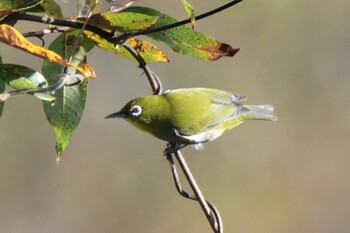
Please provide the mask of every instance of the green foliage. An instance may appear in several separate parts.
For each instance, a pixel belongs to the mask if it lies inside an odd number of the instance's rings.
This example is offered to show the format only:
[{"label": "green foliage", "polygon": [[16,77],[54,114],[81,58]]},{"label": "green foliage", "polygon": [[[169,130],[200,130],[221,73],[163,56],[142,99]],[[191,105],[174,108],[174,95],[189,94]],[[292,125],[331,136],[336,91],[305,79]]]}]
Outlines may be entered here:
[{"label": "green foliage", "polygon": [[185,0],[181,0],[183,5],[184,5],[184,7],[188,16],[191,20],[192,28],[194,28],[195,24],[195,17],[194,8]]},{"label": "green foliage", "polygon": [[45,0],[41,2],[40,5],[36,6],[41,12],[49,16],[56,18],[62,18],[64,17],[60,7],[54,0]]},{"label": "green foliage", "polygon": [[9,14],[13,12],[21,11],[26,10],[35,6],[41,3],[44,0],[1,0],[0,3],[0,20]]},{"label": "green foliage", "polygon": [[[24,66],[13,64],[0,64],[0,79],[9,86],[16,90],[24,90],[38,88],[43,88],[47,87],[47,82],[44,76],[40,73],[30,68]],[[56,99],[49,94],[37,92],[39,93],[34,93],[34,97],[35,96],[45,101],[53,102]]]},{"label": "green foliage", "polygon": [[99,14],[95,14],[90,17],[88,21],[89,24],[97,26],[103,29],[111,30],[115,30],[121,32],[131,32],[140,30],[145,29],[155,24],[159,17],[150,16],[145,14],[140,13],[126,12],[104,12]]},{"label": "green foliage", "polygon": [[8,85],[13,88],[17,90],[22,90],[36,88],[43,87],[47,86],[47,82],[44,77],[38,72],[30,68],[24,66],[12,64],[4,64],[0,65],[0,78]]},{"label": "green foliage", "polygon": [[[68,146],[78,126],[84,110],[87,94],[88,78],[95,78],[94,69],[86,63],[88,53],[95,45],[104,50],[126,58],[135,60],[135,56],[119,44],[113,43],[113,39],[121,34],[138,32],[144,30],[149,30],[178,22],[174,18],[154,9],[143,7],[127,7],[123,10],[119,9],[112,11],[103,11],[101,4],[91,0],[77,0],[78,6],[77,17],[70,17],[63,14],[59,5],[53,0],[1,0],[0,5],[0,42],[12,46],[12,49],[19,49],[45,60],[42,65],[42,74],[32,68],[16,64],[0,64],[0,117],[4,107],[4,101],[14,95],[32,94],[43,101],[44,111],[49,122],[53,127],[56,137],[56,148],[57,160],[59,160],[62,153]],[[193,30],[195,16],[193,7],[185,0],[181,0],[192,23],[192,28],[187,26],[181,26],[152,33],[144,33],[151,39],[164,42],[176,52],[204,60],[215,60],[223,56],[233,56],[238,50],[213,38]],[[23,15],[13,14],[16,12],[35,12],[36,15],[26,13],[24,20],[33,21],[43,20],[42,16],[50,16],[61,20],[49,21],[52,26],[58,25],[54,30],[64,31],[47,47],[35,44],[26,38],[27,37],[14,26]],[[145,62],[169,62],[168,57],[155,45],[146,40],[142,40],[129,36],[126,41]],[[76,82],[78,73],[81,80],[80,85],[65,85]],[[6,85],[15,90],[11,92],[5,92]],[[87,27],[82,26],[88,18]],[[44,39],[48,29],[41,37]],[[42,32],[30,32],[36,35]]]},{"label": "green foliage", "polygon": [[[56,136],[56,158],[59,162],[62,153],[70,142],[76,129],[79,124],[85,105],[87,93],[87,86],[88,82],[86,78],[81,84],[69,87],[64,87],[54,93],[56,100],[54,106],[44,101],[44,109],[47,119],[54,129]],[[71,46],[67,43],[75,36],[72,32],[66,34],[62,34],[58,37],[50,44],[49,49],[53,50],[65,58],[70,51]],[[45,61],[43,65],[43,74],[48,78],[49,82],[54,83],[58,81],[57,78],[62,77],[63,71],[63,67],[57,64]],[[79,47],[79,49],[73,56],[72,63],[78,65],[83,62],[83,60],[87,51],[92,48],[88,40],[83,40],[83,45]],[[69,68],[68,74],[73,74],[77,71],[72,68]]]},{"label": "green foliage", "polygon": [[[176,52],[183,54],[188,55],[205,60],[214,60],[218,59],[223,56],[233,56],[237,51],[237,50],[226,44],[220,42],[202,33],[194,31],[188,26],[181,26],[146,35],[153,39],[165,42],[167,44]],[[141,13],[160,18],[152,27],[160,27],[172,24],[177,22],[175,19],[156,10],[150,8],[142,7],[131,7],[125,10],[131,12],[137,13]]]}]

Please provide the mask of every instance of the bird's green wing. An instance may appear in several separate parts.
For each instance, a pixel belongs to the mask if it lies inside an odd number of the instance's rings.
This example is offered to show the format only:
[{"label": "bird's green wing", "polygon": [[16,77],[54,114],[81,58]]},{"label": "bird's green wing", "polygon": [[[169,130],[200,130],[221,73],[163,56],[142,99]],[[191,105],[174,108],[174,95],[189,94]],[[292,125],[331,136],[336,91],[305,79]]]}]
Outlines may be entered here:
[{"label": "bird's green wing", "polygon": [[237,94],[233,94],[225,91],[207,88],[191,88],[187,89],[179,89],[172,91],[168,91],[165,95],[173,109],[171,118],[171,122],[174,128],[177,130],[178,134],[186,136],[194,135],[211,129],[221,124],[234,115],[237,109],[246,98]]}]

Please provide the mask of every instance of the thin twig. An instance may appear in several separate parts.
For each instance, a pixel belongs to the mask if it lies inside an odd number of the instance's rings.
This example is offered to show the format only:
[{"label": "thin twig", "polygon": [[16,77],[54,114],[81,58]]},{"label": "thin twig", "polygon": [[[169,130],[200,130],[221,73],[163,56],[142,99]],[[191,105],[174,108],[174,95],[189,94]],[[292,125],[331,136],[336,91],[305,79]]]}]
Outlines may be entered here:
[{"label": "thin twig", "polygon": [[[116,43],[120,43],[132,37],[138,36],[141,35],[145,35],[170,29],[181,26],[186,24],[191,23],[191,19],[184,19],[186,20],[179,21],[172,24],[154,28],[148,28],[135,32],[125,33],[120,35],[116,37],[112,40],[110,41],[114,41]],[[224,10],[237,4],[244,0],[234,0],[230,2],[217,8],[199,15],[195,17],[195,20],[200,20],[209,16],[215,14]]]},{"label": "thin twig", "polygon": [[[125,33],[118,36],[115,36],[114,32],[109,32],[88,24],[85,26],[85,30],[93,32],[112,43],[116,44],[120,44],[124,42],[129,38],[141,35],[145,35],[173,28],[187,24],[191,22],[190,18],[180,21],[167,25],[160,27],[153,28],[149,28],[129,33]],[[61,19],[56,19],[52,17],[43,17],[22,12],[14,13],[8,16],[10,20],[12,18],[15,20],[24,20],[36,22],[40,23],[49,24],[60,26],[65,26],[73,28],[81,29],[84,25],[84,23],[69,20]],[[197,21],[224,10],[235,5],[244,0],[234,0],[230,2],[217,8],[199,15],[195,17]]]},{"label": "thin twig", "polygon": [[[34,95],[32,94],[39,93],[44,93],[53,94],[58,90],[65,86],[71,86],[76,85],[81,83],[83,79],[82,75],[79,74],[69,75],[67,71],[68,71],[67,67],[66,65],[63,73],[60,77],[58,81],[54,84],[50,86],[42,88],[36,88],[30,89],[18,90],[1,93],[0,94],[0,100],[3,101],[7,100],[9,97],[18,96],[29,94]],[[69,84],[68,85],[67,81],[72,78],[77,78],[77,81],[73,83]]]},{"label": "thin twig", "polygon": [[[182,196],[191,200],[193,200],[197,201],[197,199],[195,195],[187,192],[182,188],[179,176],[178,175],[176,165],[172,157],[172,154],[170,153],[166,155],[167,159],[169,162],[171,169],[175,185],[177,190]],[[218,227],[216,232],[218,233],[222,233],[223,231],[223,225],[222,220],[220,214],[218,210],[213,203],[207,200],[206,201],[213,215],[214,216]]]},{"label": "thin twig", "polygon": [[75,50],[78,46],[78,44],[83,33],[83,32],[88,25],[88,20],[91,16],[96,5],[99,0],[95,0],[93,4],[89,10],[87,14],[86,20],[84,22],[81,28],[80,28],[79,32],[74,41],[74,43],[71,50],[69,55],[68,62],[72,62],[71,61],[73,58],[74,53],[75,55]]},{"label": "thin twig", "polygon": [[147,77],[154,95],[160,95],[162,92],[162,85],[160,80],[156,74],[150,69],[145,61],[142,57],[131,45],[126,42],[125,42],[121,44],[136,60],[139,64],[139,68],[140,68],[143,70]]},{"label": "thin twig", "polygon": [[219,213],[215,206],[211,202],[206,201],[193,176],[181,152],[178,150],[173,152],[184,174],[194,193],[195,197],[193,195],[186,192],[182,189],[180,183],[179,185],[178,177],[175,166],[171,165],[174,164],[170,154],[167,157],[170,163],[172,170],[174,179],[177,189],[181,195],[187,198],[198,201],[212,228],[214,232],[219,233],[223,233],[223,226],[221,218]]},{"label": "thin twig", "polygon": [[214,232],[217,232],[217,226],[215,221],[212,215],[209,207],[195,180],[189,168],[180,151],[176,151],[174,154],[179,163],[181,168],[193,191],[198,201],[212,228]]},{"label": "thin twig", "polygon": [[23,36],[28,38],[29,37],[37,37],[42,43],[41,47],[42,46],[43,47],[45,46],[45,42],[43,38],[45,35],[54,33],[63,32],[69,32],[73,30],[72,28],[68,27],[58,27],[54,26],[56,27],[51,27],[47,29],[45,29],[38,31],[32,31],[24,33],[22,33]]},{"label": "thin twig", "polygon": [[[97,27],[87,24],[86,23],[87,19],[86,19],[84,23],[63,19],[56,19],[52,17],[44,17],[36,15],[29,14],[24,12],[17,12],[19,13],[14,13],[7,17],[10,17],[17,20],[23,20],[41,23],[45,24],[49,24],[59,26],[64,26],[78,29],[82,29],[84,26],[84,30],[87,30],[95,33],[106,39],[110,38],[114,36],[114,33],[108,32]],[[86,26],[83,25],[85,24],[87,25]]]},{"label": "thin twig", "polygon": [[64,32],[68,32],[72,31],[72,28],[68,27],[51,27],[49,28],[37,31],[32,31],[21,34],[25,37],[42,37],[48,34],[55,33]]},{"label": "thin twig", "polygon": [[187,192],[182,188],[180,181],[179,176],[177,172],[175,161],[174,161],[171,153],[170,153],[166,155],[167,159],[169,162],[171,169],[174,181],[176,188],[180,195],[181,195],[186,198],[193,200],[197,200],[195,195]]}]

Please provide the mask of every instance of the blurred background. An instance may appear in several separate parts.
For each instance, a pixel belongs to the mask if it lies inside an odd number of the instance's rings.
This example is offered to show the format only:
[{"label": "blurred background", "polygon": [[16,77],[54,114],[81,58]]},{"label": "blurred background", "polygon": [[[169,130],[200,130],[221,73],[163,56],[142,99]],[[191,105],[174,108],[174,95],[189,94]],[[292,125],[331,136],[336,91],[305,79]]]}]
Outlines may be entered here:
[{"label": "blurred background", "polygon": [[[165,44],[156,43],[171,59],[170,63],[149,64],[161,79],[165,89],[185,87],[210,87],[228,90],[248,96],[248,104],[275,104],[278,122],[250,121],[225,134],[219,139],[206,145],[204,151],[196,151],[190,147],[183,150],[186,159],[206,198],[213,201],[222,214],[225,232],[258,233],[309,233],[350,232],[350,183],[349,179],[350,163],[350,90],[350,28],[350,1],[301,0],[289,1],[272,0],[268,1],[244,1],[225,11],[197,22],[195,29],[242,50],[233,58],[223,58],[215,62],[206,62],[174,53]],[[91,232],[211,232],[211,228],[197,203],[180,197],[175,189],[168,163],[162,153],[166,143],[134,128],[126,122],[118,119],[104,120],[105,116],[118,110],[130,99],[151,93],[146,80],[136,63],[95,48],[87,59],[99,78],[90,81],[85,111],[80,125],[60,164],[55,163],[54,134],[44,115],[41,102],[33,97],[27,96],[12,98],[7,101],[0,122],[0,218],[1,232],[29,233],[34,232],[70,233]],[[0,51],[4,63],[16,63],[40,69],[42,63],[40,59],[1,44]],[[185,19],[186,15],[180,1],[150,1],[140,1],[139,5],[153,7],[180,19]],[[198,15],[227,2],[190,0]],[[77,14],[75,1],[58,1],[67,17]],[[23,32],[34,30],[33,24],[21,22],[17,26]],[[57,35],[47,37],[47,43]],[[45,25],[35,24],[37,30]]]}]

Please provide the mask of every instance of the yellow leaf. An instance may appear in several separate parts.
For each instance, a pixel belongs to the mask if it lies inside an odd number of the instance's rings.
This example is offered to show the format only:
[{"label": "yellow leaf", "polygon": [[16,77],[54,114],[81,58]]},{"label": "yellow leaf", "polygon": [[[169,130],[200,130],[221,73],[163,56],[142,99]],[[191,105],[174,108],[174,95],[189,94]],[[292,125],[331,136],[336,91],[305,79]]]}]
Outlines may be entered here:
[{"label": "yellow leaf", "polygon": [[93,70],[90,66],[86,65],[83,67],[76,66],[72,64],[67,62],[66,60],[56,53],[43,47],[34,44],[29,41],[19,32],[14,28],[6,24],[2,24],[0,27],[0,41],[11,46],[22,50],[36,56],[61,65],[65,66],[69,66],[74,68],[78,70],[85,76],[89,78],[95,78],[95,74]]},{"label": "yellow leaf", "polygon": [[[169,59],[167,57],[161,50],[151,43],[146,41],[140,40],[138,40],[134,38],[129,38],[127,41],[142,57],[146,62],[169,62]],[[85,30],[83,33],[87,37],[95,42],[97,46],[105,50],[113,53],[130,59],[134,59],[131,54],[127,51],[121,46],[116,47],[114,44],[99,36],[98,34],[88,31]]]}]

